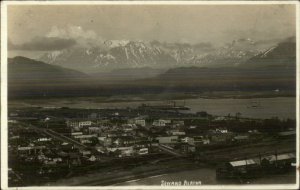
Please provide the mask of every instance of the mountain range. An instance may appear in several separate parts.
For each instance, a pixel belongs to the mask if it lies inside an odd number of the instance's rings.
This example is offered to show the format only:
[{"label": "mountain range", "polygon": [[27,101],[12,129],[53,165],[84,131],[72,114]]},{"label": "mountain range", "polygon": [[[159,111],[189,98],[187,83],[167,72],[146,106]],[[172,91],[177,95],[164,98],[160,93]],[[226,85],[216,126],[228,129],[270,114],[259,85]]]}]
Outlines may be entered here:
[{"label": "mountain range", "polygon": [[277,45],[273,42],[264,42],[258,41],[256,42],[251,39],[244,38],[235,40],[220,47],[215,47],[209,43],[187,44],[189,43],[163,43],[156,41],[147,42],[141,41],[117,40],[106,41],[102,44],[91,47],[75,46],[67,49],[45,53],[40,59],[43,62],[68,68],[80,70],[88,73],[95,72],[109,71],[117,69],[139,68],[148,67],[159,69],[166,69],[185,66],[211,67],[220,66],[232,66],[241,64],[272,46]]},{"label": "mountain range", "polygon": [[[162,44],[155,42],[155,49],[145,46],[141,42],[137,43],[127,42],[116,42],[108,44],[112,48],[107,50],[110,56],[114,55],[113,62],[97,62],[98,66],[94,67],[95,62],[81,63],[96,68],[114,65],[117,69],[106,72],[96,72],[87,74],[83,72],[68,68],[63,64],[62,66],[55,63],[50,64],[20,56],[14,58],[8,59],[8,80],[9,92],[11,97],[16,96],[44,96],[45,94],[53,96],[95,96],[100,95],[150,93],[175,92],[224,91],[249,91],[282,90],[291,91],[295,92],[296,84],[296,44],[294,38],[290,38],[279,43],[265,50],[258,53],[253,53],[252,57],[246,58],[251,54],[234,54],[238,52],[236,43],[240,45],[240,52],[246,52],[246,46],[241,46],[244,42],[247,44],[255,43],[248,40],[241,42],[235,42],[224,49],[218,49],[206,48],[207,53],[206,58],[212,56],[211,61],[215,63],[225,55],[221,52],[235,52],[227,58],[223,58],[223,63],[207,66],[198,63],[193,65],[187,63],[175,65],[183,60],[197,60],[187,58],[188,52],[195,52],[196,47],[186,44],[172,44],[168,51],[164,48],[171,44]],[[173,65],[169,68],[163,67],[155,67],[161,60],[165,60],[165,65]],[[75,54],[82,61],[87,58],[92,58],[92,56],[81,56],[81,54]],[[171,54],[176,52],[178,60],[173,64],[172,60],[177,60]],[[63,52],[69,52],[69,56],[73,55],[73,49],[71,50],[63,50]],[[92,52],[85,52],[87,54],[96,56],[96,50]],[[225,64],[229,60],[239,60],[238,64],[232,62]],[[124,62],[116,62],[117,58],[121,60],[127,58],[129,59]],[[126,64],[126,67],[117,67],[118,64]],[[63,53],[54,60],[62,59]],[[131,49],[132,53],[123,53]],[[180,53],[178,51],[180,49],[186,53]],[[178,49],[178,45],[183,47]],[[75,62],[76,57],[73,58]]]}]

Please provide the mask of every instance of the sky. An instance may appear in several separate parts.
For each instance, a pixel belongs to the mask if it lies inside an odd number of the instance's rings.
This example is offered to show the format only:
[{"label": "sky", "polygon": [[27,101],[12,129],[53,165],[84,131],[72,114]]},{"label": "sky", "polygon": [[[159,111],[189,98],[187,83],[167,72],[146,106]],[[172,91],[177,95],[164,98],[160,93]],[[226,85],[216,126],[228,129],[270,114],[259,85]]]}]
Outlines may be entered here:
[{"label": "sky", "polygon": [[162,42],[171,42],[197,44],[198,43],[210,43],[216,45],[220,45],[230,42],[235,39],[244,38],[250,38],[256,40],[262,40],[283,39],[291,36],[295,36],[295,5],[8,5],[8,26],[9,56],[22,55],[32,57],[36,57],[45,52],[65,49],[78,44],[85,46],[90,46],[94,44],[102,44],[107,40],[138,40],[149,41],[156,40]]}]

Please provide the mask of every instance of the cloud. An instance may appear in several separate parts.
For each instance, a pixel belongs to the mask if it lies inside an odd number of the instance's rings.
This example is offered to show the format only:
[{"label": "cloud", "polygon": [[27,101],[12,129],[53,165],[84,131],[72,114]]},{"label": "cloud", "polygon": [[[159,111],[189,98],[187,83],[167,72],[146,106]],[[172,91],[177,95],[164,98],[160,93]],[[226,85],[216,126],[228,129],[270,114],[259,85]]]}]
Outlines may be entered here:
[{"label": "cloud", "polygon": [[11,50],[17,50],[36,51],[49,51],[60,50],[68,48],[75,45],[76,43],[77,42],[73,39],[67,39],[59,37],[36,37],[31,40],[31,41],[23,43],[24,44],[15,44],[9,40],[8,41],[8,48]]},{"label": "cloud", "polygon": [[50,31],[45,35],[48,37],[59,37],[69,39],[75,39],[78,45],[87,47],[94,46],[98,46],[104,43],[105,40],[99,36],[98,37],[97,33],[92,30],[86,30],[84,29],[80,26],[69,25],[63,28],[60,28],[56,26],[53,26]]},{"label": "cloud", "polygon": [[56,26],[53,26],[50,31],[43,36],[39,36],[34,38],[27,42],[20,44],[16,44],[9,40],[8,41],[8,46],[9,50],[13,50],[34,51],[51,51],[60,50],[72,47],[76,45],[83,47],[88,47],[101,46],[105,47],[104,44],[104,39],[97,35],[94,31],[90,30],[85,30],[80,26],[75,26],[67,26],[63,28],[60,28]]}]

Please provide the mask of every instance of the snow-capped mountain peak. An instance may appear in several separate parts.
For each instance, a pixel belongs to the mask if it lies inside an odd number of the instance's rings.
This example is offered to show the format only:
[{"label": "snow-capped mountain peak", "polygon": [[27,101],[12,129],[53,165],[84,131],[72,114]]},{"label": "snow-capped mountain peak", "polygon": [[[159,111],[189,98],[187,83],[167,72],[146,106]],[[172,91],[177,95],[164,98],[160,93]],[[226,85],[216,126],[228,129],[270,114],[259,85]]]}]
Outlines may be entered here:
[{"label": "snow-capped mountain peak", "polygon": [[[165,68],[169,68],[177,66],[204,66],[206,67],[214,65],[237,65],[244,62],[254,56],[259,55],[262,51],[257,42],[249,38],[240,38],[224,45],[224,46],[218,48],[212,47],[207,51],[207,49],[201,50],[199,44],[195,45],[184,43],[163,43],[156,41],[151,42],[122,40],[108,40],[98,46],[89,48],[76,46],[71,48],[60,51],[55,51],[48,53],[41,57],[41,60],[47,63],[60,65],[65,67],[82,70],[89,72],[95,72],[95,67],[104,70],[110,70],[124,68],[138,68],[142,67]],[[264,52],[265,54],[260,56],[267,56],[276,46]]]}]

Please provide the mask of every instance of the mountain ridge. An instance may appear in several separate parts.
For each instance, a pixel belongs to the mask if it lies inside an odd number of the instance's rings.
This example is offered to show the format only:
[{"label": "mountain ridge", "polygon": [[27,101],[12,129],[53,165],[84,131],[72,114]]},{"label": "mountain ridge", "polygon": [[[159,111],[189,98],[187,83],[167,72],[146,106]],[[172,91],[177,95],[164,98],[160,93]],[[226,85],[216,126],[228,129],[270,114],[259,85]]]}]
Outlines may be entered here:
[{"label": "mountain ridge", "polygon": [[224,45],[220,47],[215,47],[209,43],[190,44],[186,43],[163,43],[156,41],[146,42],[142,41],[116,40],[106,41],[98,46],[94,46],[89,48],[76,46],[71,48],[59,51],[54,51],[43,55],[40,60],[46,63],[63,66],[67,68],[72,68],[83,71],[88,73],[97,71],[109,71],[122,68],[140,68],[144,67],[161,68],[167,69],[182,66],[198,66],[202,67],[221,66],[233,66],[241,64],[245,62],[249,59],[257,55],[270,47],[269,43],[256,42],[251,39],[245,38],[240,38]]}]

